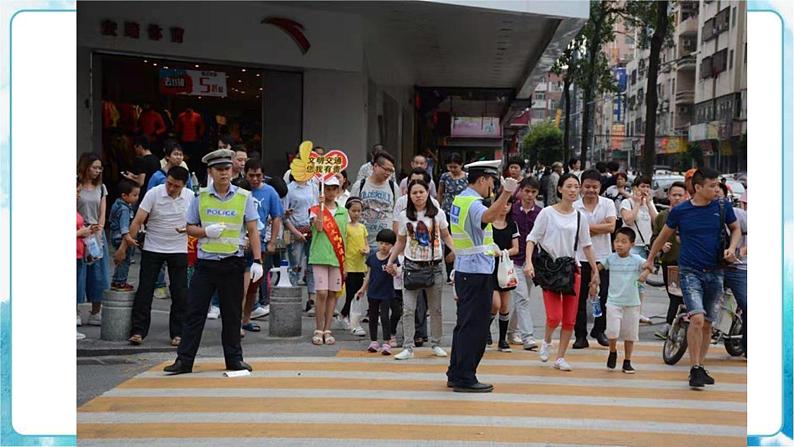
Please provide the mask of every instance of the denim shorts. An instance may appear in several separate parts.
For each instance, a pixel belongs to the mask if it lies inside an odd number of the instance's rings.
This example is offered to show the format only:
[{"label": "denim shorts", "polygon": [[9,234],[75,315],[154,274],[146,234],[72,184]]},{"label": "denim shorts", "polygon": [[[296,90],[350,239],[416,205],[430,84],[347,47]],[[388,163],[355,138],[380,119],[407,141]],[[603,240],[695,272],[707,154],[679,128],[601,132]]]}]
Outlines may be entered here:
[{"label": "denim shorts", "polygon": [[680,269],[680,283],[683,294],[683,299],[689,315],[700,314],[705,314],[706,320],[713,322],[717,320],[720,310],[720,300],[723,294],[723,272],[719,270],[704,271],[681,266]]}]

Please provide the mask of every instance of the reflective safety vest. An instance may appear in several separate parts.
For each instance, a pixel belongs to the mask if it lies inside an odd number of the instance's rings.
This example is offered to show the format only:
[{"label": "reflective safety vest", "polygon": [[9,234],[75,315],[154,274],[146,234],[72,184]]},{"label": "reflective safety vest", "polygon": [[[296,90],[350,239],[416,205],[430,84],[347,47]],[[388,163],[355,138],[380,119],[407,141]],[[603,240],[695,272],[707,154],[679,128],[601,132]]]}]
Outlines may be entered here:
[{"label": "reflective safety vest", "polygon": [[479,254],[492,255],[498,250],[498,246],[494,243],[492,225],[489,223],[484,230],[484,234],[483,245],[475,245],[473,241],[465,230],[465,226],[470,207],[475,202],[483,199],[472,196],[463,196],[459,195],[454,198],[450,211],[451,234],[456,255],[472,255]]},{"label": "reflective safety vest", "polygon": [[241,229],[244,223],[245,207],[250,192],[238,187],[230,200],[222,201],[212,194],[205,188],[199,194],[199,214],[202,226],[219,223],[225,224],[225,228],[218,239],[211,239],[207,238],[202,241],[201,248],[204,252],[216,254],[233,254],[238,251],[241,245]]}]

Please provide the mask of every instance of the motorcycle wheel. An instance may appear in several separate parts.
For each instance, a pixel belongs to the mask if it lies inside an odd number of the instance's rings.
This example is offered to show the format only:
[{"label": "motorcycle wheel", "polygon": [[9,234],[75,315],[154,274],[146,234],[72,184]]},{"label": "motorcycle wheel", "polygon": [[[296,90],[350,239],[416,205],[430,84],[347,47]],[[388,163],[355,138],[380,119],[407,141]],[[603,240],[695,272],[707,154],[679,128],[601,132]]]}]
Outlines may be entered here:
[{"label": "motorcycle wheel", "polygon": [[683,318],[677,318],[673,323],[663,345],[663,359],[666,364],[671,365],[675,365],[683,356],[687,349],[687,336],[688,322],[683,321]]},{"label": "motorcycle wheel", "polygon": [[724,344],[727,352],[732,356],[737,357],[744,354],[744,350],[741,339],[743,322],[741,318],[737,314],[734,318],[729,331],[729,335],[731,338],[724,339]]}]

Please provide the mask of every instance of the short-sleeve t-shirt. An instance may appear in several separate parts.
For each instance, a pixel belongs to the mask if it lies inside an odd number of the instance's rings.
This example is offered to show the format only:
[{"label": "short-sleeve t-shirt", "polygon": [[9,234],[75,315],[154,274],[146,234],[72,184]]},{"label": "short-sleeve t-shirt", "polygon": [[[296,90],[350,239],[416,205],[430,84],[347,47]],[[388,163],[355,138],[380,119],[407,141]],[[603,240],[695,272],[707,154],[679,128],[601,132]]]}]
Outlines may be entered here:
[{"label": "short-sleeve t-shirt", "polygon": [[367,271],[365,255],[360,252],[368,247],[367,240],[367,231],[365,226],[360,223],[347,223],[345,266],[345,273],[356,272],[362,273]]},{"label": "short-sleeve t-shirt", "polygon": [[[616,214],[614,204],[611,200],[599,196],[598,201],[592,213],[586,207],[582,199],[577,200],[573,205],[575,209],[579,210],[586,219],[589,225],[595,225],[604,224],[608,218],[616,218]],[[611,254],[611,238],[609,233],[604,233],[591,236],[594,257],[597,261],[601,261]],[[583,252],[582,247],[578,248],[577,257],[579,261],[585,261],[586,259]]]},{"label": "short-sleeve t-shirt", "polygon": [[148,185],[153,174],[161,169],[160,161],[156,155],[148,154],[141,157],[137,157],[134,162],[133,169],[133,173],[137,175],[141,174],[145,174],[145,178],[142,187],[144,190],[141,195],[141,199],[142,199],[146,190],[148,190]]},{"label": "short-sleeve t-shirt", "polygon": [[393,182],[387,181],[380,185],[376,185],[367,179],[362,189],[360,181],[355,184],[352,191],[352,195],[360,197],[363,204],[363,208],[361,218],[361,222],[366,226],[368,234],[368,244],[372,247],[377,245],[375,239],[379,231],[383,229],[391,229],[393,221],[393,212],[396,199],[396,186]]},{"label": "short-sleeve t-shirt", "polygon": [[[575,257],[576,233],[577,226],[579,224],[578,247],[582,248],[592,245],[586,218],[576,211],[566,214],[560,212],[551,206],[543,209],[538,216],[532,230],[526,240],[538,244],[555,259],[561,257]],[[582,220],[577,223],[577,218]]]},{"label": "short-sleeve t-shirt", "polygon": [[107,190],[104,184],[101,184],[90,191],[84,185],[80,190],[77,206],[77,210],[83,217],[87,224],[98,224],[102,198],[107,196]]},{"label": "short-sleeve t-shirt", "polygon": [[493,227],[493,235],[494,243],[502,250],[510,250],[512,247],[513,239],[517,239],[521,236],[516,222],[510,221],[504,228],[500,229]]},{"label": "short-sleeve t-shirt", "polygon": [[[423,262],[442,259],[443,255],[443,250],[441,246],[441,230],[445,229],[449,226],[444,213],[439,210],[434,219],[425,217],[425,211],[420,211],[416,213],[417,220],[413,221],[408,219],[406,211],[400,212],[400,220],[398,230],[400,236],[406,236],[406,244],[404,252],[405,258],[414,261]],[[435,235],[431,237],[431,227]]]},{"label": "short-sleeve t-shirt", "polygon": [[[633,224],[628,225],[625,221],[623,226],[631,229],[637,232],[639,229],[639,234],[636,235],[635,242],[635,246],[645,246],[651,244],[652,230],[652,224],[650,216],[650,212],[647,206],[641,206],[641,207]],[[624,199],[621,204],[621,210],[632,210],[634,205],[633,201],[630,199]]]},{"label": "short-sleeve t-shirt", "polygon": [[638,306],[641,304],[639,294],[638,281],[645,259],[635,254],[630,254],[626,257],[622,257],[616,253],[612,253],[601,263],[609,272],[609,283],[607,303],[616,306]]},{"label": "short-sleeve t-shirt", "polygon": [[[722,258],[720,243],[720,202],[716,200],[704,206],[694,206],[690,200],[680,204],[672,209],[667,219],[666,225],[672,229],[679,231],[681,243],[679,261],[679,266],[697,269],[713,269],[718,267],[718,259]],[[726,224],[731,224],[737,220],[736,216],[731,205],[725,202],[724,207]]]},{"label": "short-sleeve t-shirt", "polygon": [[389,257],[382,260],[377,258],[377,252],[373,252],[368,257],[365,264],[370,268],[367,295],[368,299],[383,300],[388,300],[393,299],[395,295],[393,278],[385,269]]},{"label": "short-sleeve t-shirt", "polygon": [[[81,259],[84,257],[85,243],[82,237],[77,237],[76,242],[76,258]],[[84,225],[84,221],[82,217],[78,211],[76,221],[77,230],[83,229]]]}]

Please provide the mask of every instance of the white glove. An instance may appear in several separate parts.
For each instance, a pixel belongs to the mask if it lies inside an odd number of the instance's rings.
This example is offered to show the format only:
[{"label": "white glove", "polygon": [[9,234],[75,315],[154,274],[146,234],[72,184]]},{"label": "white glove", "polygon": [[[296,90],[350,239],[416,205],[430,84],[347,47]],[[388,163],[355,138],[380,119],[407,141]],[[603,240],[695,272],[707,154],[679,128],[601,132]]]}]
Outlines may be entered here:
[{"label": "white glove", "polygon": [[262,278],[264,274],[262,265],[260,263],[254,262],[251,266],[250,270],[251,280],[252,283],[256,283],[258,280]]},{"label": "white glove", "polygon": [[216,239],[220,237],[225,228],[225,224],[220,223],[208,225],[205,229],[206,237],[212,239]]},{"label": "white glove", "polygon": [[501,183],[503,190],[512,193],[516,191],[518,187],[518,181],[511,177],[507,178],[502,178]]}]

